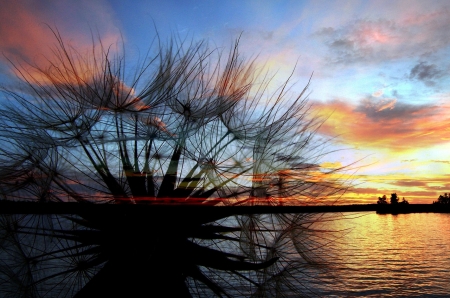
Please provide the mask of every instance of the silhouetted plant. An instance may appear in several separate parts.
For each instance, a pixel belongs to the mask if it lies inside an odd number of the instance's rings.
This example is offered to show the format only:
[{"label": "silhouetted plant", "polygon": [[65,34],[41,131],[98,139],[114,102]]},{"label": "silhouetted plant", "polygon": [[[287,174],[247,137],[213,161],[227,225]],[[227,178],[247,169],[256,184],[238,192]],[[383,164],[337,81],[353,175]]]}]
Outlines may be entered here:
[{"label": "silhouetted plant", "polygon": [[443,194],[445,195],[440,195],[437,201],[434,201],[433,204],[450,204],[450,195],[449,197],[448,193]]},{"label": "silhouetted plant", "polygon": [[[410,203],[403,197],[402,201],[399,202],[398,194],[394,193],[392,195],[391,193],[390,204],[394,205],[399,204],[403,204],[405,205]],[[386,195],[382,195],[384,196],[378,198],[377,204],[388,204],[387,200]]]},{"label": "silhouetted plant", "polygon": [[403,197],[401,202],[399,202],[399,204],[403,204],[406,205],[410,203]]},{"label": "silhouetted plant", "polygon": [[[191,43],[174,40],[166,46],[159,42],[154,56],[149,55],[130,76],[123,56],[102,45],[85,56],[64,41],[56,31],[55,57],[48,57],[49,67],[31,65],[32,69],[15,66],[23,85],[3,89],[5,105],[0,109],[0,194],[2,199],[47,202],[111,203],[118,204],[248,205],[317,204],[321,199],[340,194],[344,189],[337,172],[343,169],[325,170],[318,165],[325,154],[323,142],[315,142],[314,135],[322,121],[310,115],[305,93],[308,85],[295,97],[289,96],[291,86],[288,80],[272,93],[268,94],[270,78],[259,74],[252,61],[245,61],[239,54],[237,40],[225,59],[223,53],[209,49],[205,42]],[[324,235],[309,227],[320,218],[314,215],[272,215],[189,214],[187,209],[171,209],[160,214],[153,212],[137,216],[81,213],[70,216],[2,216],[0,292],[6,297],[74,296],[81,297],[120,295],[129,296],[165,290],[168,296],[180,297],[193,295],[242,296],[287,295],[302,291],[300,284],[307,283],[309,272],[318,266],[313,253],[324,243],[311,241],[316,235],[320,240]]]},{"label": "silhouetted plant", "polygon": [[396,193],[392,193],[394,194],[391,194],[390,203],[392,205],[398,204],[399,199]]},{"label": "silhouetted plant", "polygon": [[378,198],[377,204],[388,204],[387,200],[386,195],[382,195],[384,196]]}]

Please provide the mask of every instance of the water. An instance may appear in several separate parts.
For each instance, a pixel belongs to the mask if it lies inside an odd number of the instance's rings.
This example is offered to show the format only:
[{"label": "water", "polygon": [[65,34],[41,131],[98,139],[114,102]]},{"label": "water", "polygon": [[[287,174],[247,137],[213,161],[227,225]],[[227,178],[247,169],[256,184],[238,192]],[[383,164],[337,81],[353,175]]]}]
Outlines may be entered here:
[{"label": "water", "polygon": [[332,250],[335,255],[334,266],[330,273],[337,277],[334,282],[325,275],[321,278],[331,281],[331,285],[316,285],[323,296],[336,297],[450,297],[450,214],[424,213],[389,215],[379,215],[375,213],[362,213],[358,215],[347,215],[355,218],[332,222],[329,227],[339,230],[350,228],[341,238],[335,241]]},{"label": "water", "polygon": [[[377,215],[374,211],[363,213],[347,213],[343,217],[333,213],[328,213],[324,216],[312,215],[313,228],[318,229],[316,233],[310,234],[303,231],[300,238],[305,246],[312,245],[313,260],[320,260],[321,255],[327,266],[325,271],[320,267],[305,267],[293,272],[292,283],[307,295],[323,297],[450,297],[450,214],[425,213],[390,215]],[[89,280],[91,274],[81,275],[67,270],[73,268],[77,257],[82,257],[72,242],[52,237],[52,232],[46,237],[33,234],[9,235],[7,232],[10,226],[3,222],[3,229],[0,229],[0,270],[0,297],[7,297],[6,293],[14,297],[26,290],[22,284],[28,282],[25,268],[29,269],[35,280],[61,271],[61,274],[41,285],[41,292],[46,292],[50,286],[52,295],[42,295],[48,297],[70,297]],[[42,231],[48,230],[71,229],[73,223],[60,217],[26,216],[19,221],[26,226],[41,226]],[[235,287],[233,276],[224,272],[211,272],[210,276]],[[27,256],[48,251],[55,252],[51,257],[33,264]],[[222,248],[226,251],[236,249],[229,243],[223,242]],[[288,252],[295,251],[294,247],[282,246]],[[213,297],[209,295],[193,294],[200,297]],[[231,217],[228,224],[235,225]],[[299,297],[293,291],[291,297]],[[92,275],[100,268],[94,269]],[[58,252],[62,247],[67,249]],[[237,294],[232,297],[242,297]]]}]

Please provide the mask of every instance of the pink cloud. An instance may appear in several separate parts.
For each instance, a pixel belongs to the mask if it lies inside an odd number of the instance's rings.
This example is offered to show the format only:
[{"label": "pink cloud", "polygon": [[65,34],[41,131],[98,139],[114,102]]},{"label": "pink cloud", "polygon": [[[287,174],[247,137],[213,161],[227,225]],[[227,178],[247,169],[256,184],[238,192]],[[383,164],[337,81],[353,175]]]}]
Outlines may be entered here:
[{"label": "pink cloud", "polygon": [[0,13],[0,50],[1,54],[0,59],[5,63],[7,58],[14,64],[28,65],[38,65],[44,68],[48,66],[47,58],[52,57],[52,50],[55,46],[56,40],[50,28],[59,30],[64,41],[82,51],[92,49],[92,43],[91,28],[94,35],[99,34],[103,43],[108,46],[121,39],[114,21],[111,10],[106,2],[100,1],[59,1],[3,1]]},{"label": "pink cloud", "polygon": [[405,12],[398,10],[396,16],[381,17],[377,19],[363,18],[333,27],[320,28],[314,35],[328,46],[328,61],[339,64],[358,63],[377,63],[395,59],[425,56],[442,51],[450,46],[450,9],[441,8],[431,12]]}]

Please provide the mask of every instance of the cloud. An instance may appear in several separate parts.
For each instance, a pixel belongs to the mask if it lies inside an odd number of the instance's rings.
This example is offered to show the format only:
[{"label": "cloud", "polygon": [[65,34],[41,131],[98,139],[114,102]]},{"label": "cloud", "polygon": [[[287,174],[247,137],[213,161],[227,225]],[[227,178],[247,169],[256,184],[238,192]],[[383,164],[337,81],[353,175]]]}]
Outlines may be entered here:
[{"label": "cloud", "polygon": [[379,97],[383,95],[384,94],[384,90],[382,89],[380,89],[372,93],[372,96],[377,97]]},{"label": "cloud", "polygon": [[403,119],[407,120],[412,118],[423,117],[426,115],[432,116],[436,109],[431,106],[418,106],[401,102],[397,102],[397,98],[382,98],[368,97],[359,101],[359,104],[355,107],[355,111],[363,113],[367,117],[376,122],[381,121],[389,121],[395,119]]},{"label": "cloud", "polygon": [[362,18],[334,27],[325,27],[318,30],[313,34],[313,38],[322,42],[328,49],[327,63],[341,64],[370,63],[378,63],[396,59],[416,57],[425,57],[450,47],[450,9],[441,7],[438,11],[427,13],[418,13],[397,18],[382,18],[376,19]]},{"label": "cloud", "polygon": [[26,65],[38,65],[44,68],[49,66],[48,59],[54,55],[53,50],[57,42],[50,28],[58,30],[66,43],[80,51],[91,50],[93,45],[91,31],[92,29],[94,36],[98,33],[104,45],[107,46],[120,40],[120,35],[116,27],[112,11],[107,3],[103,1],[80,1],[74,2],[66,0],[28,1],[3,1],[0,13],[0,62],[8,63],[7,59],[16,64]]},{"label": "cloud", "polygon": [[412,187],[426,187],[429,185],[425,182],[416,180],[401,180],[393,183],[393,185],[401,186]]},{"label": "cloud", "polygon": [[420,62],[413,67],[410,72],[409,77],[412,81],[414,79],[424,82],[426,85],[430,86],[434,86],[436,84],[435,80],[440,78],[444,76],[446,74],[434,64],[429,64],[425,62]]},{"label": "cloud", "polygon": [[381,99],[370,96],[359,101],[356,106],[343,100],[337,100],[315,104],[318,114],[328,118],[321,127],[319,132],[325,135],[334,136],[339,136],[341,142],[357,147],[383,149],[394,151],[404,151],[430,147],[439,144],[447,143],[450,139],[450,105],[416,105],[400,102],[395,99]]},{"label": "cloud", "polygon": [[381,191],[377,188],[373,188],[367,187],[366,188],[360,187],[357,187],[350,189],[351,194],[352,193],[361,195],[362,194],[369,195],[373,196],[374,199],[377,199],[374,197],[382,193],[383,191],[379,192]]},{"label": "cloud", "polygon": [[432,160],[429,162],[437,163],[450,164],[450,161],[446,160]]},{"label": "cloud", "polygon": [[379,112],[387,109],[392,110],[394,109],[397,99],[393,98],[395,99],[388,99],[382,100],[385,102],[379,102],[382,104],[378,106],[376,111]]}]

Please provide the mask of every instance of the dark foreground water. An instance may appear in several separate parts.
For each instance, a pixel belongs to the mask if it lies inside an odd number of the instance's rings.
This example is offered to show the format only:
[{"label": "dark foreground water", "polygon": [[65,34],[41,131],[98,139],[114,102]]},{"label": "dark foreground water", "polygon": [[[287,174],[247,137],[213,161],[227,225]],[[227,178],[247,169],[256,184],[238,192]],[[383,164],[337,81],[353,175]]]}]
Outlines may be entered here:
[{"label": "dark foreground water", "polygon": [[353,219],[340,220],[330,223],[328,227],[338,230],[345,230],[332,246],[335,259],[333,269],[329,272],[334,275],[334,282],[325,273],[322,278],[330,281],[330,285],[319,281],[315,286],[323,296],[332,297],[450,297],[450,214],[424,213],[390,215],[381,215],[371,212],[347,215]]},{"label": "dark foreground water", "polygon": [[[284,275],[283,283],[279,283],[276,275],[271,277],[256,297],[278,297],[280,288],[286,297],[299,297],[299,293],[312,297],[450,297],[450,214],[425,213],[390,215],[379,215],[373,212],[339,214],[335,213],[298,215],[303,226],[309,229],[287,230],[275,235],[288,235],[288,237],[280,237],[282,245],[277,248],[286,255],[292,254],[295,260],[297,249],[307,253],[311,262],[289,267],[292,258],[281,259],[275,264],[295,269]],[[0,297],[72,297],[95,276],[103,265],[99,263],[88,270],[81,266],[96,253],[95,246],[79,247],[78,242],[73,241],[71,236],[83,235],[84,230],[63,216],[15,216],[0,216]],[[208,270],[204,269],[204,274],[226,287],[232,297],[249,297],[254,289],[248,287],[248,279],[263,280],[267,275],[244,273],[238,275],[234,272]],[[232,253],[236,251],[253,251],[246,245],[244,234],[236,233],[237,241],[198,242],[204,246],[210,245]],[[261,238],[258,243],[274,238],[270,226],[270,216],[259,217],[263,228],[268,228],[258,236],[268,235],[265,239]],[[190,280],[191,293],[195,297],[214,297],[213,293],[202,288]],[[236,218],[232,217],[224,220],[230,226],[236,225]],[[156,244],[171,249],[170,240],[168,244]],[[286,241],[293,238],[297,241]]]}]

